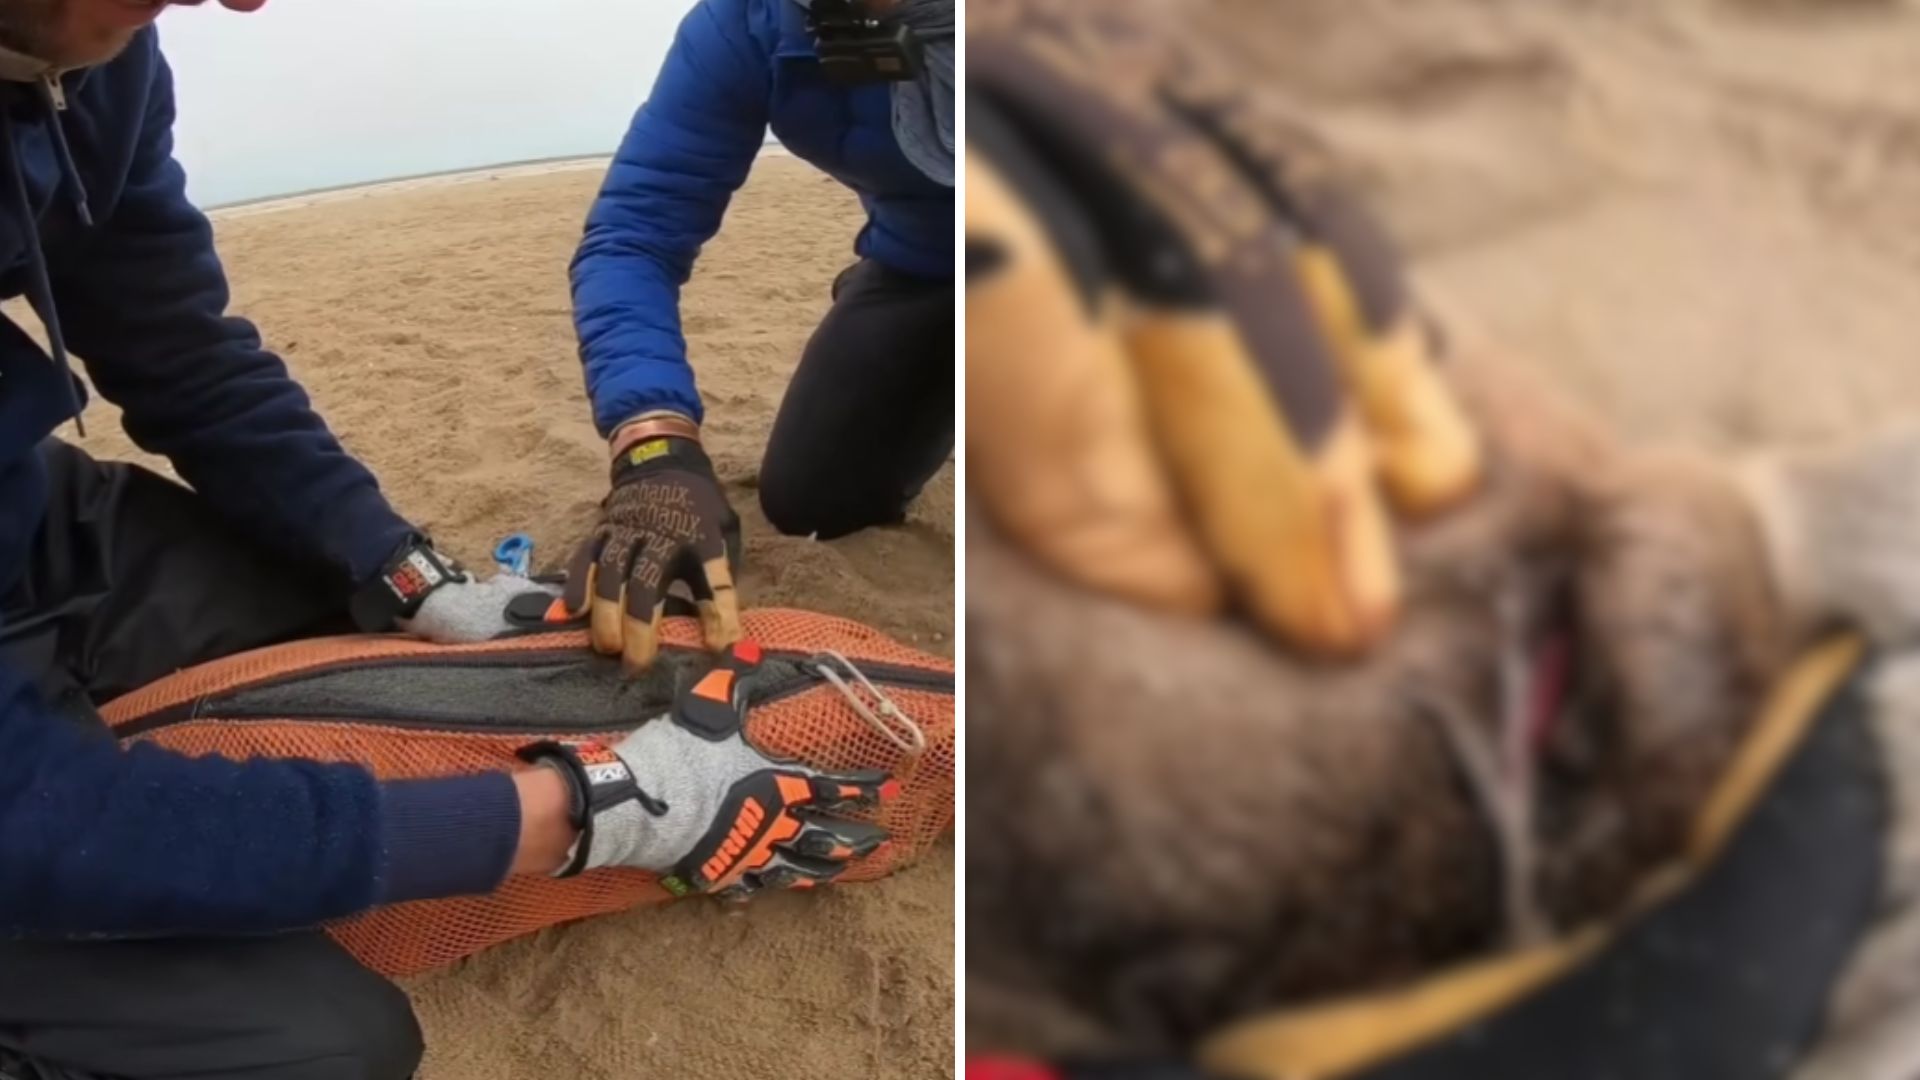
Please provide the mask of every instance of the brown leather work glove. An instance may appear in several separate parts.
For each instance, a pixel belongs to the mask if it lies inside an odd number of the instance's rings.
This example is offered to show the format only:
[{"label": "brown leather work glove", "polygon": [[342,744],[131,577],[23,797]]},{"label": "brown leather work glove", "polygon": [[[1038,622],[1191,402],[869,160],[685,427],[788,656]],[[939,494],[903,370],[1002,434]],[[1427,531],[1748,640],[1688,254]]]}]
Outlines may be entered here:
[{"label": "brown leather work glove", "polygon": [[1467,494],[1480,474],[1480,444],[1435,369],[1431,340],[1402,280],[1396,255],[1356,205],[1286,175],[1233,88],[1215,85],[1157,29],[1142,29],[1105,5],[993,4],[969,12],[969,118],[966,202],[969,497],[1033,556],[1069,579],[1155,607],[1207,615],[1233,601],[1269,632],[1312,651],[1349,654],[1380,638],[1391,624],[1401,589],[1389,513],[1430,514]]},{"label": "brown leather work glove", "polygon": [[568,571],[564,604],[571,618],[590,612],[591,643],[599,653],[620,655],[630,672],[648,669],[659,651],[659,622],[665,610],[668,589],[675,581],[685,583],[698,607],[707,646],[718,651],[741,639],[740,615],[732,562],[740,548],[740,521],[724,496],[707,456],[696,439],[660,434],[627,444],[615,454],[610,492],[602,504],[601,520],[575,553]]}]

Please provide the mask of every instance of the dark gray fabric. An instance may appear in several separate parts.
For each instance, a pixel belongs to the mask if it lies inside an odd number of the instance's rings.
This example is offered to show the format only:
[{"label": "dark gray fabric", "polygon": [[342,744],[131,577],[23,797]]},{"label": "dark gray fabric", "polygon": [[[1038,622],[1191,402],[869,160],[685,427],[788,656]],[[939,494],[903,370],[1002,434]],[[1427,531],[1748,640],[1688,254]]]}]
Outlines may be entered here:
[{"label": "dark gray fabric", "polygon": [[190,490],[135,465],[97,461],[73,446],[51,439],[39,449],[51,489],[47,508],[21,581],[0,599],[0,660],[34,680],[50,705],[87,723],[99,723],[92,707],[183,667],[291,638],[349,631],[344,587],[307,567],[280,564],[220,523]]},{"label": "dark gray fabric", "polygon": [[955,382],[954,378],[955,312],[953,281],[916,278],[893,271],[872,260],[862,260],[841,273],[833,288],[834,303],[808,343],[786,391],[768,441],[759,476],[761,507],[772,525],[783,534],[833,539],[867,527],[903,522],[908,506],[951,454],[954,446]]},{"label": "dark gray fabric", "polygon": [[272,938],[122,942],[0,942],[0,1074],[35,1080],[400,1080],[416,1069],[422,1050],[421,1033],[404,993],[361,966],[325,934],[311,932]]},{"label": "dark gray fabric", "polygon": [[[389,720],[466,729],[496,725],[518,731],[600,731],[633,727],[668,710],[676,689],[712,668],[707,653],[665,649],[655,667],[642,677],[625,679],[616,660],[581,651],[560,657],[509,658],[509,663],[451,664],[443,658],[430,663],[389,663],[333,670],[216,697],[201,703],[195,710],[202,715]],[[770,659],[744,683],[751,701],[804,677],[794,663]]]}]

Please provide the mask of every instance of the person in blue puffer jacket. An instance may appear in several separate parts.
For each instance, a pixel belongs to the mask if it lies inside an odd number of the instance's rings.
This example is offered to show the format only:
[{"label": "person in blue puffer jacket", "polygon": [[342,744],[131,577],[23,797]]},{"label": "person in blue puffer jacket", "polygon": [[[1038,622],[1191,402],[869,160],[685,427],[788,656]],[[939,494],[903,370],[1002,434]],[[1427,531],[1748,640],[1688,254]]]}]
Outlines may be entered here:
[{"label": "person in blue puffer jacket", "polygon": [[595,423],[612,448],[612,488],[596,527],[577,551],[569,576],[568,610],[591,615],[594,646],[644,668],[654,655],[666,588],[683,581],[698,603],[709,645],[720,647],[740,634],[732,570],[739,556],[738,523],[699,444],[703,410],[679,321],[679,291],[771,133],[787,149],[857,193],[867,217],[851,244],[855,260],[833,283],[831,308],[806,346],[776,418],[759,472],[759,501],[773,527],[785,533],[830,538],[897,521],[954,447],[953,0],[700,0],[685,17],[648,98],[636,114],[590,211],[571,272],[576,328]]}]

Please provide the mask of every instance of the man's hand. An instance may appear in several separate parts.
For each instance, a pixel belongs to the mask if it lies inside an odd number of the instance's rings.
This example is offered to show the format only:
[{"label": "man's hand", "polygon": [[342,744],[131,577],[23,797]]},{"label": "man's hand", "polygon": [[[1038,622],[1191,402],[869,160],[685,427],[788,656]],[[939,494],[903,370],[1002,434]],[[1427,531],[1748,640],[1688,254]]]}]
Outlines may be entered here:
[{"label": "man's hand", "polygon": [[489,641],[514,632],[524,632],[529,628],[525,623],[510,619],[508,610],[515,600],[528,595],[550,598],[559,595],[559,589],[515,574],[500,573],[481,581],[464,572],[461,578],[448,581],[428,593],[414,616],[395,620],[399,629],[412,636],[442,644],[459,644]]},{"label": "man's hand", "polygon": [[618,744],[543,742],[522,749],[521,758],[556,770],[569,780],[579,836],[559,877],[601,867],[627,867],[659,872],[663,886],[678,895],[706,893],[741,899],[763,888],[808,888],[836,878],[853,859],[876,852],[888,837],[878,826],[830,816],[835,809],[877,803],[892,796],[896,783],[881,773],[827,775],[800,764],[772,760],[746,741],[744,681],[760,662],[759,646],[744,641],[733,645],[700,681],[680,694],[671,716],[652,719]]},{"label": "man's hand", "polygon": [[565,607],[573,618],[590,612],[592,646],[601,653],[621,655],[628,670],[645,670],[658,653],[658,631],[670,584],[683,581],[696,601],[708,647],[718,650],[740,639],[740,615],[732,569],[740,548],[739,520],[724,496],[708,458],[695,439],[662,434],[633,442],[617,450],[612,472],[612,488],[602,505],[601,520],[575,553],[568,574]]},{"label": "man's hand", "polygon": [[1348,654],[1380,638],[1391,624],[1400,590],[1389,509],[1430,514],[1467,494],[1480,473],[1480,444],[1433,367],[1432,342],[1407,293],[1395,255],[1357,207],[1289,174],[1234,87],[1217,83],[1165,36],[1103,6],[1003,4],[969,20],[969,142],[967,183],[969,496],[1032,555],[1066,578],[1157,607],[1208,615],[1232,599],[1274,635],[1316,651]]},{"label": "man's hand", "polygon": [[[429,539],[417,536],[392,555],[373,579],[363,583],[350,598],[350,614],[360,629],[373,634],[399,630],[416,637],[442,644],[473,643],[538,628],[542,612],[560,590],[515,574],[501,573],[484,580],[477,579],[455,560],[437,550]],[[516,615],[530,608],[533,616]]]}]

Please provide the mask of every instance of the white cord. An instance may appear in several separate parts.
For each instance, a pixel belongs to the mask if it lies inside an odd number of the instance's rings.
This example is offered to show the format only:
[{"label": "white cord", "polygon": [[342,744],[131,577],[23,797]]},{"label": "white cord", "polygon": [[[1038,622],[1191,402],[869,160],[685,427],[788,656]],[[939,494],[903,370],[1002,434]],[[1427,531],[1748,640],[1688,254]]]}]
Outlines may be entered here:
[{"label": "white cord", "polygon": [[[910,756],[917,757],[925,752],[927,743],[923,730],[845,656],[838,652],[827,649],[813,658],[814,667],[849,703],[860,717],[878,733]],[[850,673],[857,682],[877,702],[877,712],[862,697],[826,660],[831,660]]]}]

